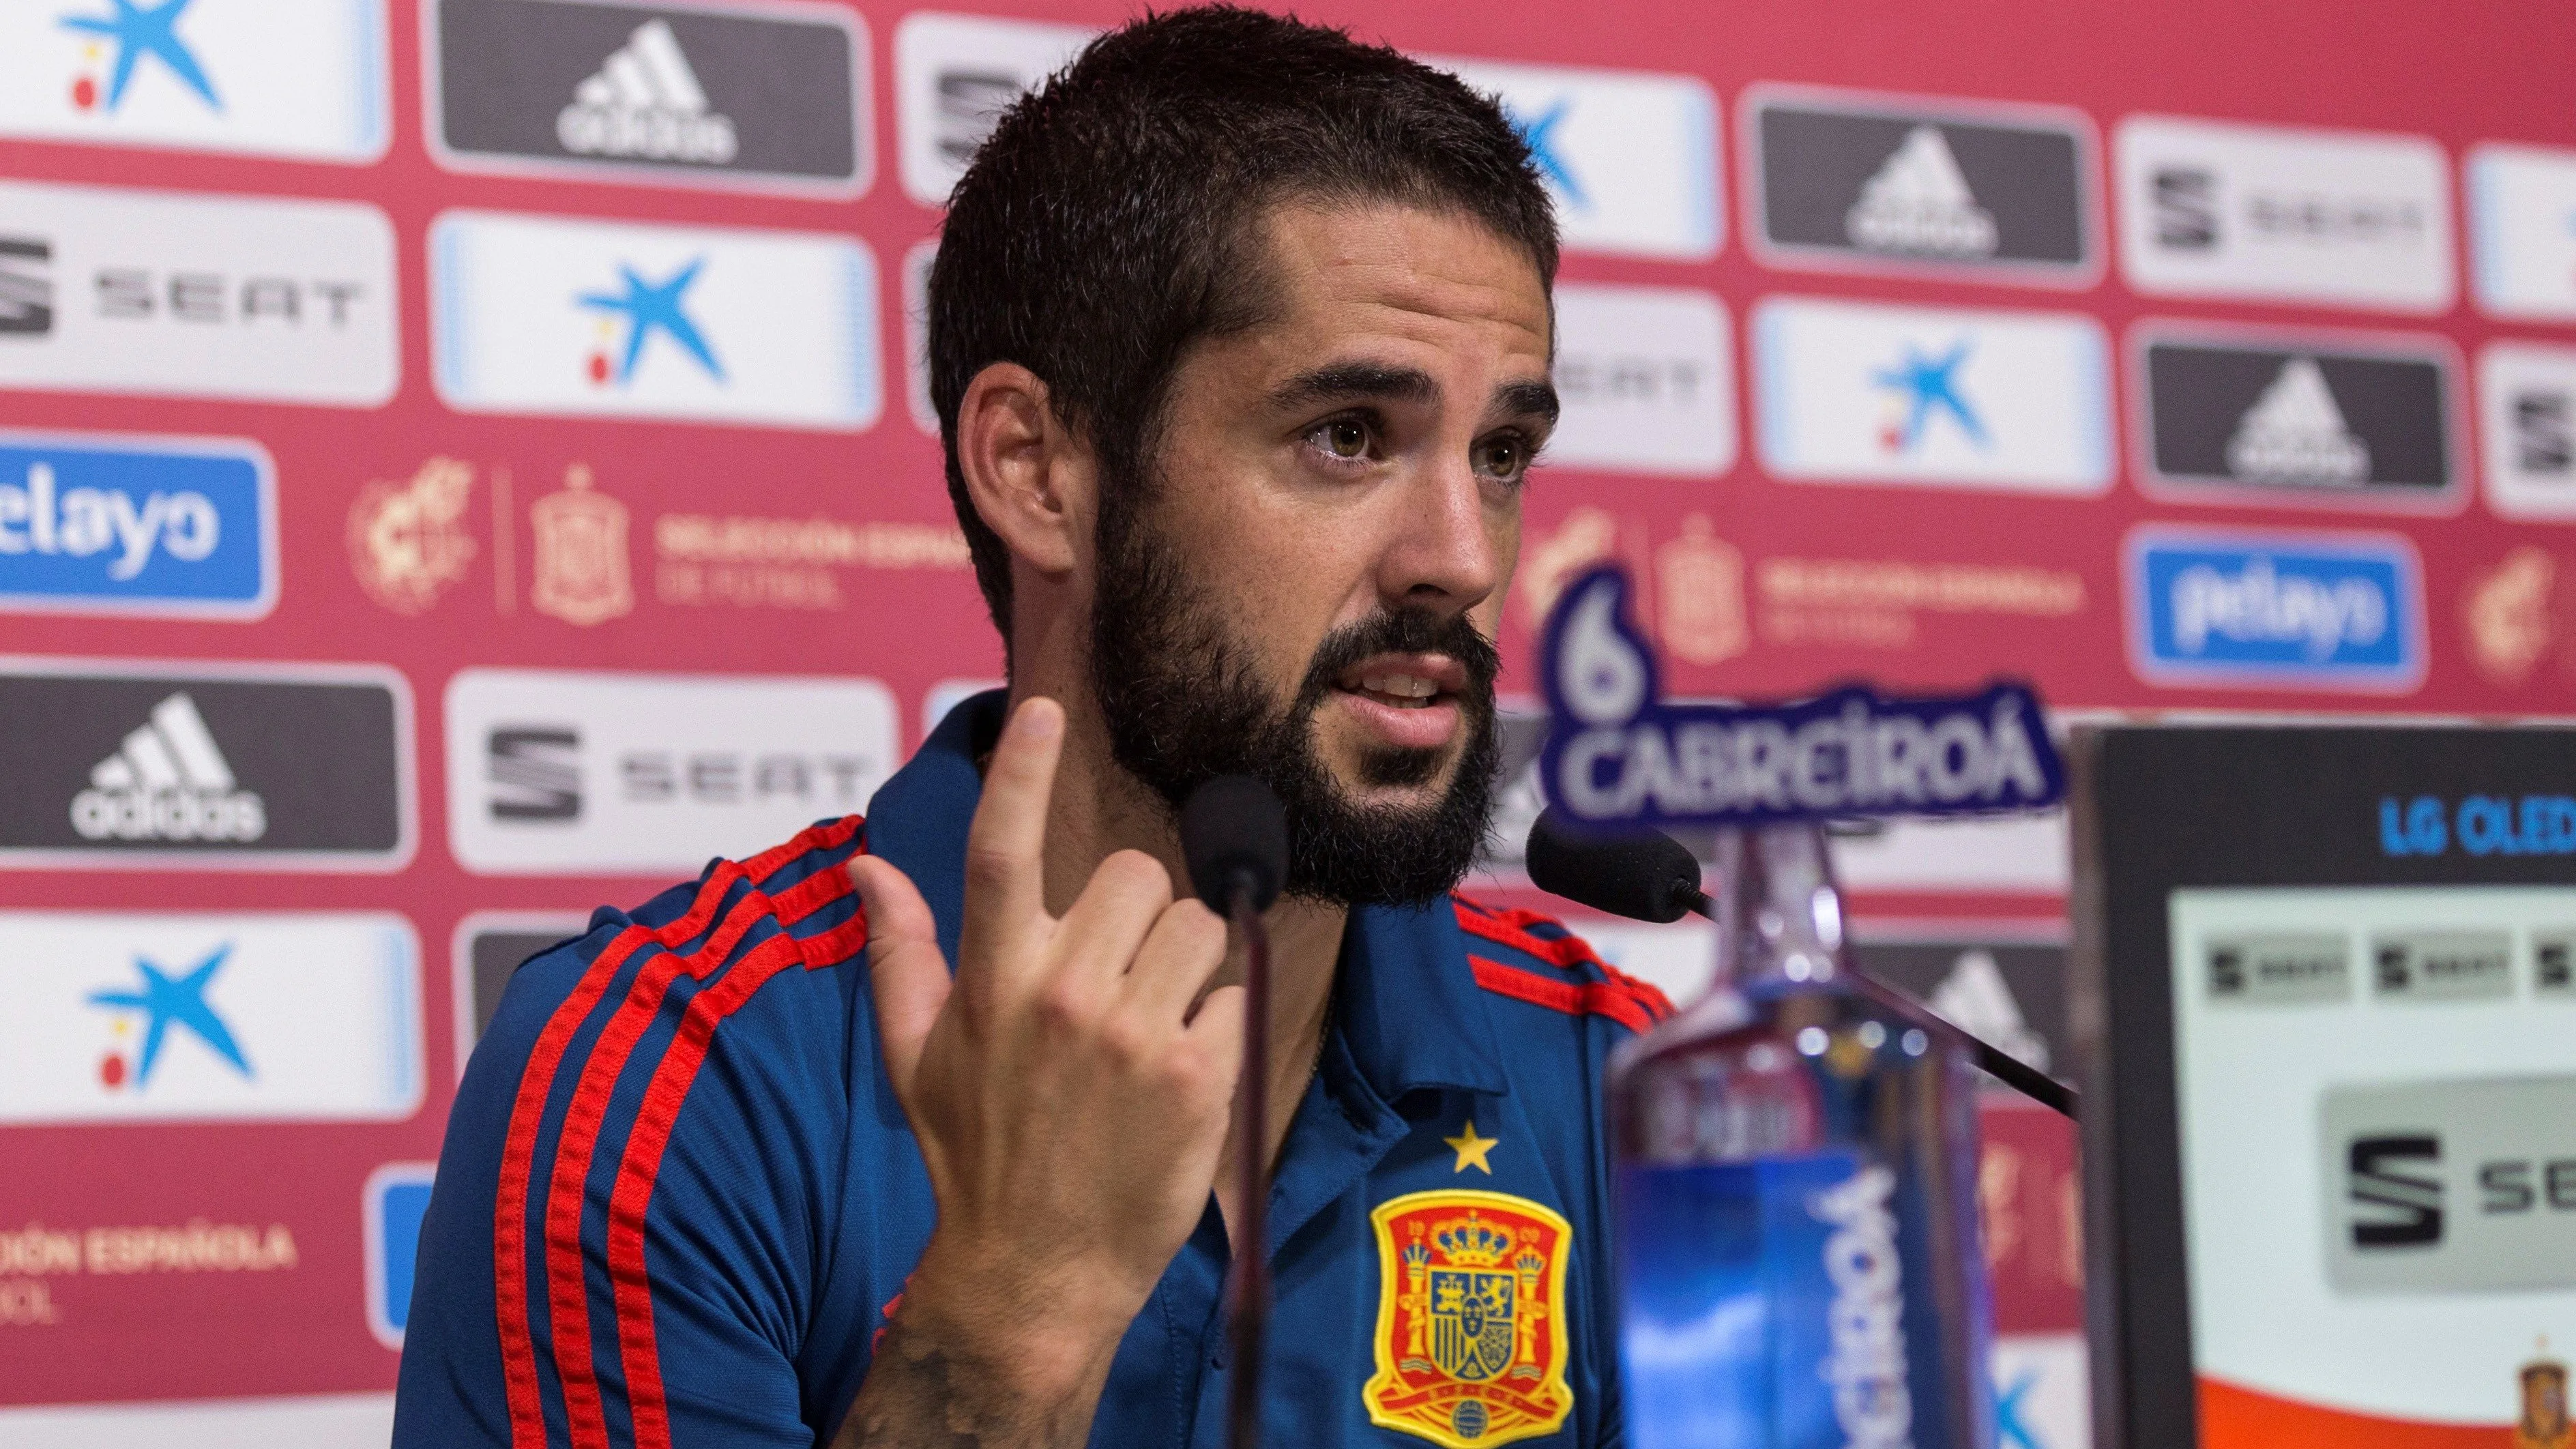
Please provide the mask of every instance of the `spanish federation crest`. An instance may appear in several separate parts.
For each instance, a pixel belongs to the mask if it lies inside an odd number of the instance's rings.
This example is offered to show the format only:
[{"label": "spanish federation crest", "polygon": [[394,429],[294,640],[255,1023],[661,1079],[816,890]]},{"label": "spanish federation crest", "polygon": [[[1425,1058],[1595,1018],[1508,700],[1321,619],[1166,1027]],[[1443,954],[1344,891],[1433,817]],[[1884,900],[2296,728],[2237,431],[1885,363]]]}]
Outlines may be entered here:
[{"label": "spanish federation crest", "polygon": [[1394,1198],[1371,1213],[1380,1261],[1380,1298],[1375,1339],[1376,1372],[1362,1391],[1372,1423],[1455,1449],[1475,1449],[1548,1434],[1562,1425],[1573,1405],[1566,1372],[1570,1341],[1563,1296],[1572,1230],[1564,1217],[1534,1201],[1488,1191],[1434,1190]]}]

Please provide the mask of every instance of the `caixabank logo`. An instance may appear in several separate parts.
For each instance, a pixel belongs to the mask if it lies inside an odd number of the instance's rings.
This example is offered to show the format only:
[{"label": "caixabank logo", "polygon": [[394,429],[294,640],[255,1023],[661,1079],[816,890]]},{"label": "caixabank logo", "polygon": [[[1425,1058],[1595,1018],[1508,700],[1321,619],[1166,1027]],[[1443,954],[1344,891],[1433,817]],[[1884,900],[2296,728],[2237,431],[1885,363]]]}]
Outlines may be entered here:
[{"label": "caixabank logo", "polygon": [[214,666],[0,659],[0,758],[0,867],[265,869],[391,871],[406,865],[413,845],[409,695],[398,673],[360,666]]},{"label": "caixabank logo", "polygon": [[475,874],[670,874],[694,872],[715,856],[740,857],[786,839],[816,820],[860,811],[897,762],[898,720],[892,693],[873,680],[660,675],[471,668],[453,677],[446,692],[445,719],[450,845],[459,862]]},{"label": "caixabank logo", "polygon": [[368,163],[384,155],[389,140],[385,0],[23,0],[0,8],[0,137],[248,153],[342,163]]},{"label": "caixabank logo", "polygon": [[867,31],[861,18],[842,7],[796,3],[620,5],[581,0],[430,0],[422,6],[423,50],[435,66],[426,94],[433,154],[452,170],[553,173],[657,185],[705,184],[848,198],[866,190],[870,175]]},{"label": "caixabank logo", "polygon": [[0,182],[0,357],[0,387],[377,407],[392,399],[400,376],[393,229],[382,211],[362,204]]},{"label": "caixabank logo", "polygon": [[2420,686],[2427,668],[2421,567],[2411,542],[2401,535],[2368,533],[2278,533],[2149,525],[2131,531],[2124,545],[2130,657],[2141,679],[2168,685],[2409,693]]},{"label": "caixabank logo", "polygon": [[1526,144],[1554,204],[1562,245],[1569,251],[1698,262],[1715,255],[1724,238],[1723,203],[1718,178],[1718,113],[1714,92],[1696,76],[1650,72],[1548,67],[1478,59],[1423,57],[1426,63],[1454,73],[1474,89],[1493,94]]},{"label": "caixabank logo", "polygon": [[410,923],[398,914],[369,912],[93,912],[0,910],[0,987],[12,1005],[0,1022],[0,1124],[158,1121],[395,1120],[417,1109],[423,1088],[420,949]]},{"label": "caixabank logo", "polygon": [[855,238],[814,233],[671,227],[452,210],[437,217],[430,230],[434,380],[442,401],[466,412],[644,418],[851,431],[871,426],[882,408],[875,259]]},{"label": "caixabank logo", "polygon": [[1970,488],[2086,496],[2106,490],[2113,478],[2107,340],[2092,318],[2070,313],[1936,309],[1773,296],[1757,304],[1753,324],[1761,452],[1765,469],[1788,480]]},{"label": "caixabank logo", "polygon": [[[2478,358],[2478,383],[2483,424],[2485,488],[2488,505],[2505,517],[2533,520],[2576,520],[2576,348],[2498,342],[2483,349]],[[2570,206],[2571,223],[2576,223],[2576,206]]]},{"label": "caixabank logo", "polygon": [[2189,501],[2454,511],[2465,501],[2453,415],[2454,364],[2448,345],[2440,339],[2326,334],[2290,337],[2148,324],[2133,335],[2141,415],[2136,431],[2145,455],[2140,469],[2150,490]]},{"label": "caixabank logo", "polygon": [[33,434],[0,430],[0,611],[73,612],[251,620],[266,616],[278,595],[274,471],[266,452],[248,440]]},{"label": "caixabank logo", "polygon": [[2159,295],[2321,303],[2423,314],[2446,311],[2455,296],[2448,162],[2441,147],[2429,138],[2254,126],[2184,118],[2137,116],[2121,121],[2114,138],[2123,272],[2132,288]]},{"label": "caixabank logo", "polygon": [[1815,88],[1763,86],[1746,93],[1741,126],[1747,210],[1757,218],[1750,238],[1765,262],[1784,266],[1917,272],[2017,284],[2088,286],[2102,272],[2093,184],[2095,143],[2089,117],[2057,108],[1921,100]]}]

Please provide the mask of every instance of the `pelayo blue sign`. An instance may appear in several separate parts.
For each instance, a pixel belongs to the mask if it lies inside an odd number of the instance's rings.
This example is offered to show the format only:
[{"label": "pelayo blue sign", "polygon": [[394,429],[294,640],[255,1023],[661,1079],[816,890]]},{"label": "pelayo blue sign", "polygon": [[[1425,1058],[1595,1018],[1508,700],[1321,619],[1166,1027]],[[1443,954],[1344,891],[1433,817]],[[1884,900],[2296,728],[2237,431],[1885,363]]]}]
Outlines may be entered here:
[{"label": "pelayo blue sign", "polygon": [[265,452],[248,440],[34,435],[0,431],[0,609],[257,619],[274,607],[277,585],[273,470]]},{"label": "pelayo blue sign", "polygon": [[2127,543],[2131,654],[2140,676],[2157,683],[2407,692],[2421,684],[2424,671],[2422,590],[2414,549],[2403,537],[2381,534],[2272,534],[2233,530],[2150,527],[2133,531]]},{"label": "pelayo blue sign", "polygon": [[1587,573],[1566,589],[1550,616],[1542,649],[1543,684],[1551,710],[1550,732],[1541,753],[1542,787],[1550,803],[1581,822],[1605,826],[1679,827],[1756,824],[1789,819],[1986,813],[2047,806],[2062,798],[2066,776],[2033,691],[2008,681],[1964,697],[1889,697],[1855,685],[1798,703],[1770,706],[1667,704],[1652,647],[1631,621],[1628,579],[1609,566]]}]

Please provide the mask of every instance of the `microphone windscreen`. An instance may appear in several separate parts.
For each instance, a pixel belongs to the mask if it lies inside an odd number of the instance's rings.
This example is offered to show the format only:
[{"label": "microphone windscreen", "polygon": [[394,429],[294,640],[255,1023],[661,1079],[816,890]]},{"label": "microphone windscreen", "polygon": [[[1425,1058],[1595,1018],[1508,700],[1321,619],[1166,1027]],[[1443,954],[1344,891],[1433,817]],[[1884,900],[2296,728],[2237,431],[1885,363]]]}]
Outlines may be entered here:
[{"label": "microphone windscreen", "polygon": [[1677,920],[1700,898],[1700,865],[1685,846],[1659,830],[1601,838],[1570,828],[1552,807],[1542,812],[1528,835],[1525,865],[1534,886],[1608,914],[1661,923]]},{"label": "microphone windscreen", "polygon": [[1180,839],[1193,890],[1201,901],[1220,914],[1227,912],[1231,890],[1238,879],[1248,882],[1253,910],[1266,910],[1280,894],[1287,869],[1288,846],[1284,807],[1269,787],[1248,775],[1224,775],[1204,783],[1193,792],[1180,814]]}]

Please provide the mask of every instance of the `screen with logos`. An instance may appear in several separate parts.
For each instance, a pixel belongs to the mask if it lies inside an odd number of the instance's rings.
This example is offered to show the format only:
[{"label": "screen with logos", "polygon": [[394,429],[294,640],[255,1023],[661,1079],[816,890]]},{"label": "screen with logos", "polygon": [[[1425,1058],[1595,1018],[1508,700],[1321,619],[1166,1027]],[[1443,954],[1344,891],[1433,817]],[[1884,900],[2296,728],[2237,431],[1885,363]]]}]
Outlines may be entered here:
[{"label": "screen with logos", "polygon": [[2181,1444],[2177,1426],[2195,1424],[2201,1449],[2327,1442],[2384,1449],[2568,1443],[2568,1354],[2576,1341],[2576,784],[2576,730],[2233,729],[2111,732],[2080,737],[2079,873],[2099,907],[2078,920],[2079,987],[2102,1027],[2088,1126],[2096,1270],[2110,1279],[2094,1313],[2103,1407],[2126,1422],[2112,1444]]}]

